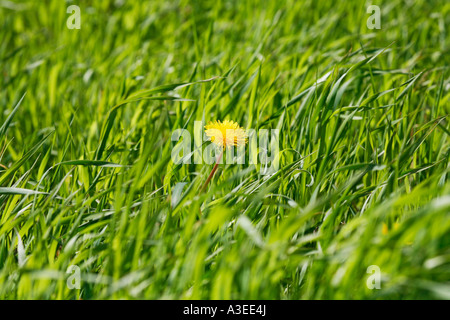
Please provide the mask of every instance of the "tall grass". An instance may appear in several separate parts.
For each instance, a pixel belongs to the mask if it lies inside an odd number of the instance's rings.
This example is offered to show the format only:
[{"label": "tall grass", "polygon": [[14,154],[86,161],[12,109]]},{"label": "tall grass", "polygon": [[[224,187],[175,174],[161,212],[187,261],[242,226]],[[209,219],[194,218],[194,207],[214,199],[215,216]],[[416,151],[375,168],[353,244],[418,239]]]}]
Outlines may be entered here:
[{"label": "tall grass", "polygon": [[[363,1],[102,1],[4,1],[0,2],[0,105],[0,299],[450,299],[450,138],[449,113],[450,109],[449,46],[450,4],[445,1],[380,1],[381,29],[367,29],[367,3]],[[205,194],[198,192],[214,165],[198,164],[173,164],[171,133],[181,127],[193,132],[193,121],[234,120],[246,128],[280,130],[280,169],[272,175],[260,175],[260,165],[220,165]],[[81,7],[81,30],[66,28],[66,8],[73,3]],[[367,267],[375,265],[381,269],[381,290],[367,288]],[[66,284],[68,268],[74,264],[81,269],[81,289],[70,289]]]}]

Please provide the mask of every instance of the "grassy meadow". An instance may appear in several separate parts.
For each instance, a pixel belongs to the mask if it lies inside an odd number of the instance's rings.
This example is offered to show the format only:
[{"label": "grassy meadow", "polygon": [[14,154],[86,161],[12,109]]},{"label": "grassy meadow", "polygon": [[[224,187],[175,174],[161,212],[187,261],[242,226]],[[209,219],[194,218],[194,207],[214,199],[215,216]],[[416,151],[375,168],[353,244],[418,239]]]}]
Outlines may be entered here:
[{"label": "grassy meadow", "polygon": [[[0,13],[0,299],[450,299],[450,11],[449,1],[332,1],[318,0],[112,1],[23,1],[1,0]],[[220,164],[205,192],[200,192],[214,164],[177,164],[172,161],[173,131],[182,128],[194,133],[194,120],[204,124],[216,120],[234,120],[246,129],[279,129],[279,167],[273,174],[261,175],[261,164]],[[369,29],[367,7],[373,3],[381,8],[381,29]],[[67,7],[73,4],[80,6],[80,29],[67,28]],[[369,289],[372,265],[380,271],[380,288]],[[80,288],[67,285],[75,265],[79,271]]]}]

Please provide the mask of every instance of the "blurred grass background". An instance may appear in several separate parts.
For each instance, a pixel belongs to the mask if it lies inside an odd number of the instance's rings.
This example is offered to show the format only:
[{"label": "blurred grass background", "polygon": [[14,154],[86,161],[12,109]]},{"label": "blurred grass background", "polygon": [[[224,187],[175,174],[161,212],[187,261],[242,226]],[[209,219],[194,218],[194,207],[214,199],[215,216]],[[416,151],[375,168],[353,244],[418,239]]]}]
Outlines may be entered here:
[{"label": "blurred grass background", "polygon": [[[0,1],[0,106],[0,299],[450,299],[450,240],[449,126],[450,94],[450,4],[446,1],[220,1]],[[280,169],[272,176],[259,175],[259,165],[221,165],[206,194],[198,193],[213,165],[176,165],[170,160],[172,131],[181,127],[193,132],[193,121],[234,120],[246,129],[280,129]],[[81,8],[81,30],[66,28],[67,7],[74,4]],[[373,3],[381,8],[381,29],[367,29],[367,7]],[[380,266],[381,289],[369,290],[366,284],[369,265]],[[70,265],[80,266],[81,289],[68,289],[66,272]]]}]

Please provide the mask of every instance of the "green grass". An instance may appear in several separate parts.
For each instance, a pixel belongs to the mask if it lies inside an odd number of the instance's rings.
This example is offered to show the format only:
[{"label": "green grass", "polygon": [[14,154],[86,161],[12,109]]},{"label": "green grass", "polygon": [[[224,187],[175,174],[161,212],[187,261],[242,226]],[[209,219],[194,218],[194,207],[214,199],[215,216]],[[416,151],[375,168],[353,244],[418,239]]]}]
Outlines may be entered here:
[{"label": "green grass", "polygon": [[[368,2],[360,1],[214,1],[0,1],[0,164],[0,241],[0,299],[436,299],[450,299],[450,121],[450,3],[446,1],[374,1],[381,9],[381,30],[366,28]],[[179,127],[193,132],[193,121],[235,120],[245,128],[280,129],[280,168],[273,176],[259,175],[259,165],[221,165],[204,195],[198,192],[214,165],[173,165],[171,133]],[[73,3],[81,7],[81,30],[66,28],[66,8]],[[68,266],[80,266],[82,288],[70,290],[66,284]],[[369,265],[380,266],[381,289],[370,290],[366,285]]]}]

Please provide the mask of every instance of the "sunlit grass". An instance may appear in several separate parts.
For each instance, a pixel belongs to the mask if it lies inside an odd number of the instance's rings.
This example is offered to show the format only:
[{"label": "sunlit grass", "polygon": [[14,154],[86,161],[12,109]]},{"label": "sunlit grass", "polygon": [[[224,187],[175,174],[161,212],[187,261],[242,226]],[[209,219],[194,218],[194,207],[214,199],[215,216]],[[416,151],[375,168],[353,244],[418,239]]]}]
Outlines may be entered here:
[{"label": "sunlit grass", "polygon": [[[353,299],[450,299],[450,160],[450,109],[449,46],[450,4],[445,1],[381,1],[381,30],[367,28],[367,3],[359,1],[252,1],[81,1],[81,30],[71,30],[66,27],[68,1],[0,1],[0,85],[0,299]],[[175,164],[171,159],[173,130],[183,128],[194,134],[194,120],[206,124],[217,119],[235,121],[245,129],[280,129],[279,169],[272,175],[262,175],[261,164],[194,164]],[[66,283],[68,267],[76,264],[81,270],[81,289],[70,289]],[[381,289],[367,289],[368,267],[376,264],[381,270]],[[200,193],[213,169],[212,183]]]}]

